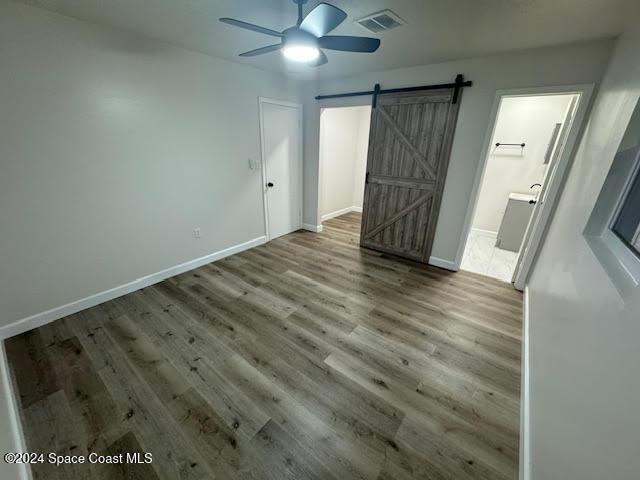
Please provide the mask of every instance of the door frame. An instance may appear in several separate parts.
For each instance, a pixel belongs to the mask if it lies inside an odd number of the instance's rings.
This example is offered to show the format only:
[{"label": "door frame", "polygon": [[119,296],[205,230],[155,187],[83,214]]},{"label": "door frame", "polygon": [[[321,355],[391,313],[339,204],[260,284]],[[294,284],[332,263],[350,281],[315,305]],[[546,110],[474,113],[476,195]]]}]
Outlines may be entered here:
[{"label": "door frame", "polygon": [[567,170],[571,163],[576,146],[584,128],[588,112],[591,107],[594,84],[577,84],[546,87],[538,87],[497,90],[495,96],[481,153],[481,157],[477,167],[455,260],[455,271],[459,270],[470,231],[486,169],[491,140],[493,136],[501,103],[502,97],[520,97],[554,95],[579,94],[580,98],[572,125],[567,137],[566,145],[558,161],[556,173],[548,187],[547,199],[540,212],[536,230],[532,232],[529,252],[522,261],[524,267],[514,285],[519,291],[523,289],[535,263],[539,249],[543,242],[560,194],[564,186]]},{"label": "door frame", "polygon": [[264,110],[264,105],[269,104],[296,109],[298,121],[297,123],[299,148],[299,157],[298,161],[299,165],[298,195],[295,200],[298,206],[298,216],[297,229],[301,228],[302,224],[303,192],[303,170],[304,166],[303,161],[304,150],[303,135],[303,104],[264,97],[258,97],[260,145],[260,157],[262,182],[261,183],[263,203],[263,210],[266,242],[271,240],[269,224],[268,187],[266,186],[268,175],[265,155]]}]

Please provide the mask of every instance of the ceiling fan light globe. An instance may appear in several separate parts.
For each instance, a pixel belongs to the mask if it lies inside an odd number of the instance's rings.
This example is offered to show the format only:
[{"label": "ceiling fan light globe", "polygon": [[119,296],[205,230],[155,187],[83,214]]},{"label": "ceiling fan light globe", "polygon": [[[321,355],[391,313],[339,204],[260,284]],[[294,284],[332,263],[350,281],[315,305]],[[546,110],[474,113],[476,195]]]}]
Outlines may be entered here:
[{"label": "ceiling fan light globe", "polygon": [[284,56],[289,60],[297,62],[301,62],[305,63],[312,62],[318,59],[320,55],[320,51],[317,47],[313,45],[303,44],[294,44],[285,46],[282,50]]}]

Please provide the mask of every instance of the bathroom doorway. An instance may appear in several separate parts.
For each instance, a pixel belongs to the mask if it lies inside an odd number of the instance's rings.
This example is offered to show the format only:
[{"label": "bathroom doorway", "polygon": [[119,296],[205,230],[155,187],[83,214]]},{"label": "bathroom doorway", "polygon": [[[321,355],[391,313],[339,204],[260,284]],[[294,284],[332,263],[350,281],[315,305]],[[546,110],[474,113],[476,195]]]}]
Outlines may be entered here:
[{"label": "bathroom doorway", "polygon": [[499,95],[494,122],[483,168],[477,187],[477,193],[459,268],[512,283],[519,289],[523,287],[551,212],[551,205],[544,204],[555,199],[586,108],[585,92],[590,93],[590,88],[583,91],[548,92],[533,94]]}]

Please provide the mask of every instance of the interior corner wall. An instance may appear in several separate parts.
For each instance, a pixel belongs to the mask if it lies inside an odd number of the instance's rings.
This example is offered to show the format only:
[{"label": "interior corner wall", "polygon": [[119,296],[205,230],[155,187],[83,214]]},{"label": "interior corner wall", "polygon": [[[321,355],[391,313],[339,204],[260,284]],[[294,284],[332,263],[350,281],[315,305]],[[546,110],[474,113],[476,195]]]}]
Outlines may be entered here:
[{"label": "interior corner wall", "polygon": [[321,221],[337,213],[345,211],[353,206],[354,192],[354,182],[356,147],[356,138],[358,127],[358,116],[357,111],[351,108],[342,109],[325,109],[321,115],[321,140],[320,149],[322,174],[321,179],[322,186],[320,195],[321,201]]},{"label": "interior corner wall", "polygon": [[[472,87],[464,89],[450,163],[432,253],[443,264],[455,265],[479,163],[484,154],[483,147],[491,111],[497,90],[518,88],[599,83],[610,56],[613,43],[610,39],[566,46],[558,46],[437,64],[367,73],[352,77],[320,81],[314,94],[330,94],[354,91],[371,90],[377,82],[384,88],[388,88],[452,82],[456,75],[461,73],[474,83]],[[306,200],[304,214],[306,223],[314,224],[318,219],[317,205],[319,157],[316,146],[319,142],[319,107],[371,104],[371,98],[366,96],[313,102],[306,113],[305,134],[305,170],[304,183]]]},{"label": "interior corner wall", "polygon": [[[326,109],[321,112],[320,129],[321,129],[320,144],[321,172],[320,213],[321,219],[326,219],[339,213],[355,208],[362,208],[362,196],[364,192],[364,187],[366,163],[366,146],[363,150],[363,141],[368,143],[368,128],[370,107],[345,107],[347,108]],[[362,138],[366,134],[366,141]]]},{"label": "interior corner wall", "polygon": [[[498,233],[507,205],[509,193],[519,193],[534,194],[539,191],[539,187],[531,189],[531,185],[543,182],[547,167],[544,163],[545,155],[556,123],[564,122],[571,95],[557,95],[541,96],[509,97],[502,100],[493,135],[472,223],[472,228]],[[508,146],[495,147],[496,142],[507,143],[525,143],[525,148]]]},{"label": "interior corner wall", "polygon": [[[258,111],[258,96],[299,102],[299,84],[287,78],[123,32],[93,25],[23,4],[3,1],[0,5],[0,263],[0,328],[40,313],[245,242],[265,238]],[[194,238],[193,230],[200,227],[200,238]]]},{"label": "interior corner wall", "polygon": [[624,295],[620,294],[587,243],[583,233],[635,107],[640,97],[640,26],[636,22],[619,40],[595,101],[590,119],[580,144],[553,220],[529,283],[530,427],[527,431],[530,443],[530,478],[537,480],[599,480],[606,478],[621,480],[636,480],[640,471],[640,457],[638,400],[640,396],[640,347],[640,287]]}]

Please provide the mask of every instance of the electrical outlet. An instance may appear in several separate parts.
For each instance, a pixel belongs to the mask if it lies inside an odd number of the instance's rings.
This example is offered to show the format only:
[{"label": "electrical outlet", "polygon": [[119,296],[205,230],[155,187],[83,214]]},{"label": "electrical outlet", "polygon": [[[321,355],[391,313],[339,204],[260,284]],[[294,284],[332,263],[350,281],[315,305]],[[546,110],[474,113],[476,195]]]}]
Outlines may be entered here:
[{"label": "electrical outlet", "polygon": [[198,239],[201,238],[201,231],[200,227],[198,227],[193,230],[193,234],[194,238]]}]

